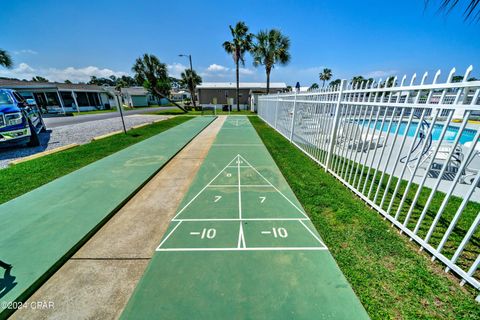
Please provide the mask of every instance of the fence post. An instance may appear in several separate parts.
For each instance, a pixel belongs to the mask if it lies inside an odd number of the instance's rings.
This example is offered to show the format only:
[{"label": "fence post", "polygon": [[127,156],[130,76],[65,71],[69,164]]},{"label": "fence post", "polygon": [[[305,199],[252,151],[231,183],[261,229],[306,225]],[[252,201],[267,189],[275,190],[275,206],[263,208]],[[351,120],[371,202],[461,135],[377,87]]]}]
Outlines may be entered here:
[{"label": "fence post", "polygon": [[291,143],[293,139],[294,127],[295,120],[296,114],[296,107],[297,93],[295,90],[294,101],[293,108],[293,112],[291,125],[290,140]]},{"label": "fence post", "polygon": [[276,105],[275,110],[274,127],[276,130],[277,128],[277,123],[278,111],[279,97],[280,99],[279,94],[278,92],[277,94]]},{"label": "fence post", "polygon": [[336,103],[334,119],[334,122],[329,142],[327,154],[327,159],[325,169],[325,171],[328,171],[333,156],[333,152],[337,135],[339,120],[341,116],[341,103],[343,96],[343,91],[345,87],[346,83],[346,80],[341,80],[338,96]]}]

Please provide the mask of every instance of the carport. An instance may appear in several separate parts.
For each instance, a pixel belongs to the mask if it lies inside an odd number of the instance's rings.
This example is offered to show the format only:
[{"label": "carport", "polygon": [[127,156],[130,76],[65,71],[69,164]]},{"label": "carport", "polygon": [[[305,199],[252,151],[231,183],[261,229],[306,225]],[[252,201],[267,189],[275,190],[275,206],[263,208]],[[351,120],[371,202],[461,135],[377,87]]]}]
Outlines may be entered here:
[{"label": "carport", "polygon": [[7,88],[16,90],[25,98],[35,99],[36,103],[44,112],[53,113],[78,112],[107,109],[116,104],[115,101],[110,99],[110,95],[103,87],[94,85],[82,84],[74,84],[47,82],[25,81],[5,79],[0,79],[0,88]]}]

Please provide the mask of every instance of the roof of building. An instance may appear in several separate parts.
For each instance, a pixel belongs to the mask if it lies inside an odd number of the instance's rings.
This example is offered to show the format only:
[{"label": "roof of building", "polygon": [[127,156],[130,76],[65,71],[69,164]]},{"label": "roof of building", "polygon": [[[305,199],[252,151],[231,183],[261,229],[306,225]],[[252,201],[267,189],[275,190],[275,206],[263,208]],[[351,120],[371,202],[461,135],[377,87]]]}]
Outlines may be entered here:
[{"label": "roof of building", "polygon": [[148,93],[148,92],[144,87],[136,86],[135,87],[131,87],[121,88],[121,93],[123,94],[127,94],[131,96],[140,96],[147,95]]},{"label": "roof of building", "polygon": [[[202,89],[236,89],[236,82],[204,82],[196,87]],[[266,89],[266,82],[240,82],[239,85],[240,89]],[[270,82],[270,88],[275,89],[284,89],[288,86],[282,82]]]},{"label": "roof of building", "polygon": [[15,89],[47,89],[70,90],[93,91],[104,91],[103,87],[95,85],[83,84],[77,84],[73,83],[71,84],[52,82],[44,82],[28,81],[5,79],[0,79],[0,87]]}]

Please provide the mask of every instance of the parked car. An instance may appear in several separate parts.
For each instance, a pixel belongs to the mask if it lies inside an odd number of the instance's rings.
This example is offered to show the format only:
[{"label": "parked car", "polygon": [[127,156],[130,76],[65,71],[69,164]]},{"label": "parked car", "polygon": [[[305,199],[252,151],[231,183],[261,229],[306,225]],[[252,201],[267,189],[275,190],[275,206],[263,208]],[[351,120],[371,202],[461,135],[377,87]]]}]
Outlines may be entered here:
[{"label": "parked car", "polygon": [[0,89],[0,146],[16,144],[26,144],[29,146],[40,146],[39,133],[46,130],[46,127],[39,109],[35,104],[30,104],[19,94],[16,91],[8,89]]}]

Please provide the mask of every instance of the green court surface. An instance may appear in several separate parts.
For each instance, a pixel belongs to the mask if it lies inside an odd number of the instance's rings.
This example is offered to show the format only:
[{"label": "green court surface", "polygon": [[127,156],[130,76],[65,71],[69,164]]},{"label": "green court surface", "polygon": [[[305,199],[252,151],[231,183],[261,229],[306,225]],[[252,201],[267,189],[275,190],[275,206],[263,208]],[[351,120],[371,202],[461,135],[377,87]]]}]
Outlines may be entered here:
[{"label": "green court surface", "polygon": [[247,118],[240,116],[229,116],[225,122],[192,184],[156,251],[154,256],[122,315],[124,319],[154,318],[159,319],[367,319],[368,316],[306,214]]},{"label": "green court surface", "polygon": [[198,117],[100,160],[4,204],[0,205],[1,230],[0,235],[0,260],[13,265],[10,275],[4,278],[0,287],[0,319],[13,311],[6,309],[7,302],[24,300],[64,262],[97,229],[163,166],[179,151],[200,132],[213,121],[214,117]]}]

